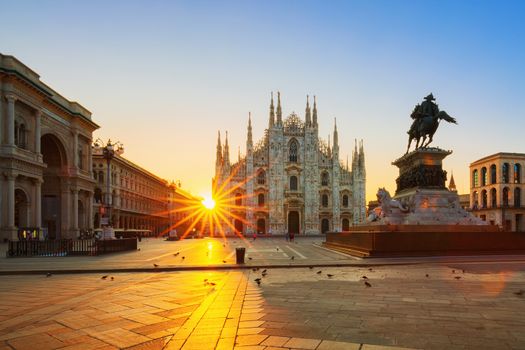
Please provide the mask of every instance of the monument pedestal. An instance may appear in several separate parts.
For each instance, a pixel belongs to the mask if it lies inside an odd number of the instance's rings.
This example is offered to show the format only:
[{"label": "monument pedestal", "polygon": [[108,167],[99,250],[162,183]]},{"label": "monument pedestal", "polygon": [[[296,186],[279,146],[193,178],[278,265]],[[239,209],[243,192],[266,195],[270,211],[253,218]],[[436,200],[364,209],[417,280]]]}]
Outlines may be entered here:
[{"label": "monument pedestal", "polygon": [[381,205],[379,213],[374,212],[370,217],[368,224],[351,227],[349,231],[338,233],[327,233],[325,245],[330,248],[363,257],[452,255],[507,254],[525,254],[525,236],[519,233],[502,231],[498,226],[490,225],[461,208],[458,195],[446,188],[446,173],[442,168],[442,160],[452,152],[434,148],[421,148],[407,154],[391,163],[399,168],[399,176],[396,180],[397,188],[395,196],[391,199],[386,190],[380,189],[378,196]]}]

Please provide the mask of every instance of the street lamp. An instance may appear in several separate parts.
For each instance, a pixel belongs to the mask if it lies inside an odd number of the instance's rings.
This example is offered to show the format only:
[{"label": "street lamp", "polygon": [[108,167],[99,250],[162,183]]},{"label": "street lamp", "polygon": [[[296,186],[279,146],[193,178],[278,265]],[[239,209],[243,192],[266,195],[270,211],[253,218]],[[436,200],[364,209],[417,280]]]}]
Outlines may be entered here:
[{"label": "street lamp", "polygon": [[[123,144],[118,141],[113,143],[109,139],[106,146],[102,147],[102,154],[104,159],[106,159],[107,164],[106,201],[105,205],[106,209],[105,212],[106,220],[102,220],[106,225],[103,231],[102,239],[115,239],[114,231],[112,227],[112,217],[111,213],[112,209],[111,179],[111,171],[110,164],[112,159],[114,158],[115,154],[120,155],[123,151]],[[95,142],[95,147],[99,147],[99,140],[103,146],[104,142],[102,140],[98,139]]]}]

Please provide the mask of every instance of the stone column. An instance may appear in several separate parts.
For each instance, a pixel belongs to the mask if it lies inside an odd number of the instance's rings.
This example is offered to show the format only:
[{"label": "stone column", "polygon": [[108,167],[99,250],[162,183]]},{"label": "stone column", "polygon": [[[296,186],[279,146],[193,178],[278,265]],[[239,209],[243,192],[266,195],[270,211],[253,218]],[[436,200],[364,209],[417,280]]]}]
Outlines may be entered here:
[{"label": "stone column", "polygon": [[10,146],[14,146],[15,118],[15,106],[16,96],[12,95],[8,95],[6,96],[7,102],[7,141],[6,143]]},{"label": "stone column", "polygon": [[88,169],[87,170],[90,177],[93,178],[93,165],[92,160],[93,162],[92,155],[92,140],[89,140],[88,152],[87,157],[87,165]]},{"label": "stone column", "polygon": [[61,237],[56,237],[61,239],[66,238],[74,238],[70,237],[71,219],[71,213],[70,215],[71,208],[70,195],[71,191],[69,190],[68,177],[62,177],[61,180],[62,184],[61,195],[61,214],[60,229],[60,233]]},{"label": "stone column", "polygon": [[42,180],[40,179],[36,179],[34,183],[35,185],[35,204],[34,209],[35,207],[34,214],[35,216],[34,220],[35,226],[39,228],[42,226],[41,223],[41,218],[42,220],[41,213],[41,188]]},{"label": "stone column", "polygon": [[74,160],[74,167],[77,169],[79,169],[79,159],[78,150],[79,152],[78,145],[78,138],[79,134],[77,130],[73,131],[73,142]]},{"label": "stone column", "polygon": [[[3,141],[3,137],[4,121],[3,104],[3,100],[0,95],[0,146],[2,145]],[[0,81],[0,92],[2,89],[2,85]],[[0,228],[1,226],[1,218],[0,220]],[[1,214],[1,209],[0,212]]]},{"label": "stone column", "polygon": [[7,220],[6,224],[8,232],[9,239],[16,239],[17,237],[16,233],[15,220],[15,185],[16,175],[10,173],[7,177]]},{"label": "stone column", "polygon": [[93,192],[88,192],[87,199],[87,211],[86,209],[88,219],[88,223],[87,228],[91,230],[94,228],[93,206],[94,205],[93,200]]},{"label": "stone column", "polygon": [[35,113],[35,140],[34,138],[35,146],[35,152],[36,152],[38,156],[41,152],[41,139],[40,141],[41,135],[41,112],[42,111],[38,110]]},{"label": "stone column", "polygon": [[72,219],[72,229],[76,234],[79,228],[78,217],[78,199],[79,191],[78,189],[74,189],[70,192],[72,192],[72,197],[73,203],[72,208],[73,212]]}]

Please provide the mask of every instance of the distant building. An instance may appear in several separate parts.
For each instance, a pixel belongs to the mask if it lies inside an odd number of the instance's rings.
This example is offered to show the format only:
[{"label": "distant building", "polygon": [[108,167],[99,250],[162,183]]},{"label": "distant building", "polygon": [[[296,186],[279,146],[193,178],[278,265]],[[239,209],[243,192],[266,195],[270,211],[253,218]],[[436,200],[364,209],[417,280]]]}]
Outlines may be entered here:
[{"label": "distant building", "polygon": [[76,102],[70,101],[41,81],[40,76],[13,56],[0,54],[0,239],[15,239],[20,236],[43,229],[43,236],[49,238],[75,238],[80,230],[91,228],[92,206],[94,183],[91,173],[91,150],[92,134],[99,126],[92,120],[91,112]]},{"label": "distant building", "polygon": [[[189,206],[188,201],[198,201],[195,197],[179,188],[174,184],[155,175],[138,165],[124,158],[118,151],[110,162],[111,172],[111,180],[110,184],[112,225],[115,229],[150,230],[152,235],[164,235],[176,224],[191,213],[180,209]],[[93,149],[93,176],[96,183],[94,191],[94,227],[98,229],[101,225],[102,210],[105,206],[107,186],[107,162],[103,155],[103,149],[102,145],[94,144]],[[190,222],[179,226],[176,230],[183,231]]]},{"label": "distant building", "polygon": [[524,231],[525,227],[523,221],[523,217],[525,213],[525,208],[523,205],[523,195],[524,187],[523,169],[525,165],[525,154],[521,153],[507,153],[501,152],[483,158],[473,162],[470,166],[470,206],[473,214],[493,224],[502,225],[506,230],[519,231]]},{"label": "distant building", "polygon": [[351,168],[341,162],[340,158],[337,128],[334,124],[333,143],[322,140],[319,136],[316,100],[311,109],[307,98],[304,120],[294,113],[283,119],[280,96],[278,93],[277,105],[274,109],[273,95],[270,106],[268,127],[265,131],[264,136],[258,143],[253,144],[251,120],[249,118],[246,143],[246,156],[238,159],[235,164],[230,161],[228,141],[227,137],[223,148],[219,137],[217,146],[216,169],[213,181],[215,191],[222,188],[224,192],[229,191],[230,213],[233,221],[223,228],[230,232],[232,227],[239,233],[250,234],[255,230],[260,233],[282,234],[286,232],[305,234],[317,234],[332,231],[348,230],[348,226],[365,221],[365,186],[366,176],[363,143],[355,146]]}]

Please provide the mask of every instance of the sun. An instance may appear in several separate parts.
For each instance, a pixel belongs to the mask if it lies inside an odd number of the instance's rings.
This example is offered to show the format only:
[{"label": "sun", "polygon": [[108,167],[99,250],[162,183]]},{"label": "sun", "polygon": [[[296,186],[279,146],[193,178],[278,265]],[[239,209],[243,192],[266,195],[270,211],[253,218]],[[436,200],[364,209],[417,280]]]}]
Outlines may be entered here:
[{"label": "sun", "polygon": [[210,197],[205,197],[201,202],[205,208],[209,210],[213,210],[215,208],[215,204],[216,204],[214,199]]}]

